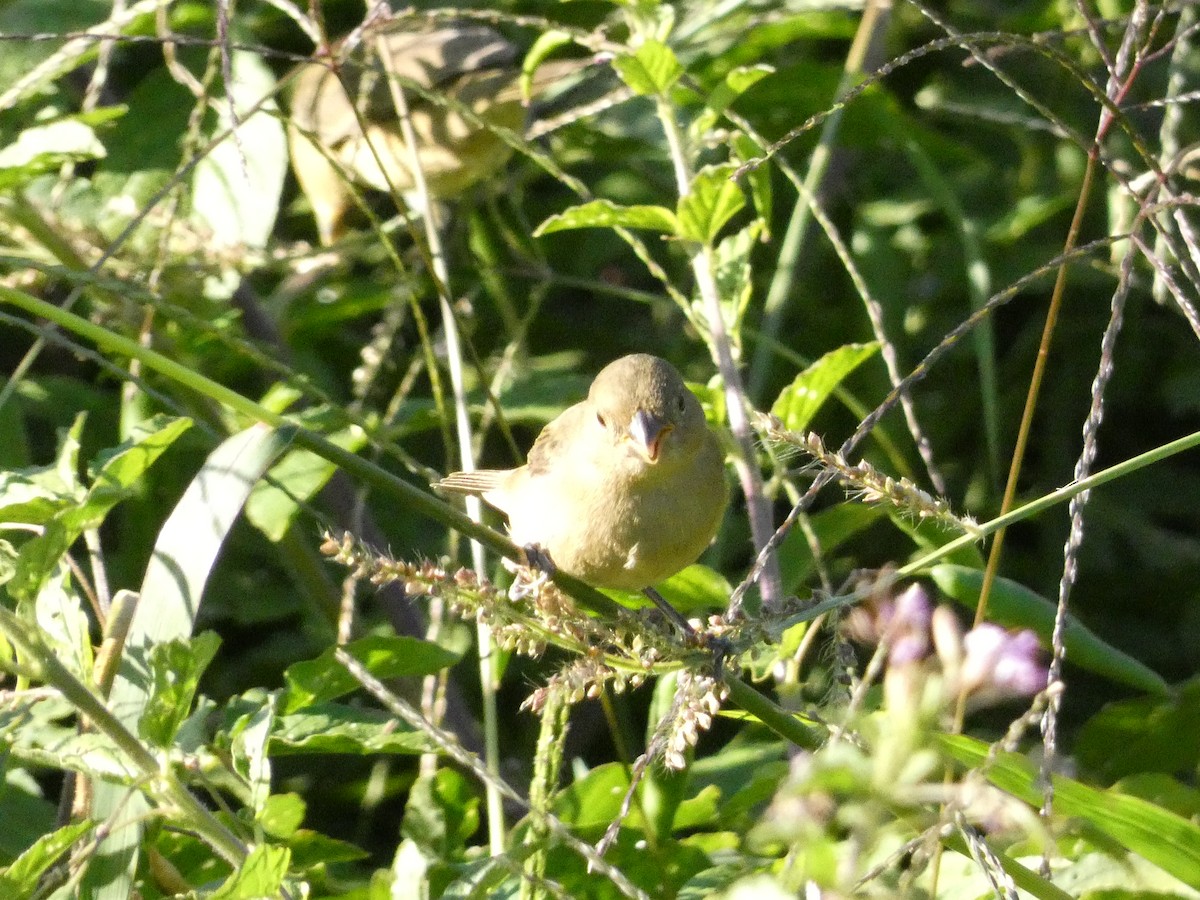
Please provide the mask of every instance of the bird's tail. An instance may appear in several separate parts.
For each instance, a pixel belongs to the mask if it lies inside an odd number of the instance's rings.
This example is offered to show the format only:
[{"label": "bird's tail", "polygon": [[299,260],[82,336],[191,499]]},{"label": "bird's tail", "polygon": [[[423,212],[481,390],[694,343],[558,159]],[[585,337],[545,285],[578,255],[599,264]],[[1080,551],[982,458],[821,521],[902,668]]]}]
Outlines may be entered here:
[{"label": "bird's tail", "polygon": [[454,472],[432,485],[436,490],[457,493],[481,495],[500,487],[508,472],[501,470],[477,470],[470,472]]}]

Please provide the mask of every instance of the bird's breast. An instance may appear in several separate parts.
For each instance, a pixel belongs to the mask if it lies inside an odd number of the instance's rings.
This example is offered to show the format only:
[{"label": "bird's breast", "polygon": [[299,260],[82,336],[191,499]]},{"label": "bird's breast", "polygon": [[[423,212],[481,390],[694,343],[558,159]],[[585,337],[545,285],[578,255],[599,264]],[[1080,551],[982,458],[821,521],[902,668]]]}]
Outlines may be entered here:
[{"label": "bird's breast", "polygon": [[676,474],[632,466],[611,467],[605,472],[594,466],[568,473],[549,472],[526,480],[505,502],[513,538],[519,544],[537,544],[546,550],[557,567],[599,587],[637,590],[663,580],[696,560],[714,536],[724,509],[727,488],[719,453],[702,465],[685,467]]}]

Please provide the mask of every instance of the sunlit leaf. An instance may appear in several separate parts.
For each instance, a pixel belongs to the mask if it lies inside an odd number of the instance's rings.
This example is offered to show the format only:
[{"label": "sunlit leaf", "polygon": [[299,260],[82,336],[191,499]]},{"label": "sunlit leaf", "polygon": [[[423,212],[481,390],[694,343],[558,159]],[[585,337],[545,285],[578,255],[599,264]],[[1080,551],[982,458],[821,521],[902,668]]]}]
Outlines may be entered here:
[{"label": "sunlit leaf", "polygon": [[68,849],[93,828],[93,824],[87,821],[73,823],[41,836],[8,867],[0,871],[0,897],[34,897],[41,877]]},{"label": "sunlit leaf", "polygon": [[258,900],[279,895],[290,863],[291,856],[289,848],[266,844],[260,844],[253,847],[244,861],[215,892],[210,895],[211,900]]},{"label": "sunlit leaf", "polygon": [[271,756],[304,753],[367,755],[383,753],[416,754],[430,750],[431,744],[423,734],[413,731],[381,711],[351,707],[334,703],[307,706],[303,712],[279,716],[270,741]]},{"label": "sunlit leaf", "polygon": [[781,392],[772,407],[772,414],[782,420],[785,429],[802,434],[807,429],[812,418],[842,381],[862,363],[873,356],[879,350],[879,345],[873,342],[865,344],[848,344],[828,352],[797,376],[790,385]]},{"label": "sunlit leaf", "polygon": [[[126,727],[136,732],[150,692],[148,657],[155,644],[190,636],[203,593],[218,555],[251,489],[290,440],[290,434],[254,425],[226,440],[207,459],[161,529],[142,583],[139,602],[126,643],[124,662],[109,694],[109,706]],[[98,818],[106,819],[122,809],[126,826],[112,829],[100,851],[111,855],[113,866],[88,870],[106,898],[128,896],[141,833],[139,818],[146,808],[144,798],[115,785],[97,784],[92,808]]]},{"label": "sunlit leaf", "polygon": [[735,166],[727,165],[705,167],[693,177],[689,192],[679,200],[677,211],[680,237],[705,244],[712,244],[725,224],[745,206],[745,197],[740,185],[730,178]]},{"label": "sunlit leaf", "polygon": [[[1107,790],[1099,790],[1062,775],[1054,775],[1054,815],[1081,819],[1122,846],[1148,860],[1193,888],[1200,888],[1200,825],[1142,799]],[[1035,763],[1018,754],[1005,752],[995,753],[984,742],[962,735],[942,735],[941,744],[960,763],[980,770],[993,784],[1037,808],[1043,802],[1039,771]]]},{"label": "sunlit leaf", "polygon": [[441,859],[453,858],[462,852],[466,841],[477,829],[479,822],[479,796],[461,774],[451,769],[441,768],[431,777],[425,775],[416,781],[408,797],[401,832],[402,836],[414,842],[427,852]]},{"label": "sunlit leaf", "polygon": [[566,210],[547,218],[535,231],[533,236],[540,236],[556,232],[584,228],[605,228],[620,227],[649,230],[667,234],[674,234],[678,228],[674,213],[664,207],[647,205],[622,206],[606,200],[595,200]]},{"label": "sunlit leaf", "polygon": [[[286,535],[304,503],[323,489],[336,470],[336,466],[311,451],[293,448],[271,469],[268,480],[259,481],[245,505],[245,516],[270,540],[277,543]],[[366,435],[360,428],[352,427],[325,436],[333,443],[347,450],[356,451],[366,443]]]},{"label": "sunlit leaf", "polygon": [[683,73],[683,68],[670,48],[657,40],[646,40],[632,53],[621,53],[613,60],[613,65],[619,76],[635,93],[648,96],[663,95],[673,87]]},{"label": "sunlit leaf", "polygon": [[[343,648],[377,678],[420,677],[436,673],[455,664],[461,656],[438,644],[408,636],[373,635],[354,641]],[[285,671],[285,679],[288,686],[282,709],[289,713],[314,704],[334,699],[357,689],[359,685],[352,675],[335,658],[335,648],[331,648],[315,659],[294,664]]]},{"label": "sunlit leaf", "polygon": [[292,793],[270,795],[257,816],[257,820],[265,832],[275,838],[285,840],[294,836],[303,821],[306,810],[306,803],[300,795]]},{"label": "sunlit leaf", "polygon": [[[286,139],[277,106],[269,99],[258,111],[251,108],[265,97],[269,98],[275,87],[275,77],[258,54],[236,49],[231,55],[233,81],[225,87],[224,99],[236,105],[239,119],[237,133],[240,144],[232,137],[225,139],[199,161],[194,175],[193,196],[194,211],[199,221],[212,230],[212,239],[222,246],[259,248],[264,246],[273,229],[288,163]],[[220,115],[218,129],[230,128],[235,124],[226,101],[219,105]]]}]

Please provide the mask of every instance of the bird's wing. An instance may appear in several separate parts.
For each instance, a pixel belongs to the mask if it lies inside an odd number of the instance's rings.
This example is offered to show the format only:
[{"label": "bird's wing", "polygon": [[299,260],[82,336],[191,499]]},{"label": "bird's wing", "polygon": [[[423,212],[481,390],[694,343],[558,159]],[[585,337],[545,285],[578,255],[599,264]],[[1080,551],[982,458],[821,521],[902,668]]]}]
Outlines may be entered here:
[{"label": "bird's wing", "polygon": [[457,24],[431,28],[413,28],[398,24],[385,32],[382,38],[383,49],[391,58],[390,65],[398,76],[430,88],[442,87],[462,75],[487,69],[507,68],[515,65],[516,49],[495,30],[483,25]]},{"label": "bird's wing", "polygon": [[500,488],[511,474],[512,470],[478,470],[469,472],[452,472],[432,486],[437,489],[456,493],[473,494],[480,495]]},{"label": "bird's wing", "polygon": [[579,435],[586,415],[585,403],[581,402],[569,408],[545,426],[539,434],[528,454],[526,468],[531,476],[543,475],[550,471],[556,462],[568,458],[572,451],[571,445],[573,437]]}]

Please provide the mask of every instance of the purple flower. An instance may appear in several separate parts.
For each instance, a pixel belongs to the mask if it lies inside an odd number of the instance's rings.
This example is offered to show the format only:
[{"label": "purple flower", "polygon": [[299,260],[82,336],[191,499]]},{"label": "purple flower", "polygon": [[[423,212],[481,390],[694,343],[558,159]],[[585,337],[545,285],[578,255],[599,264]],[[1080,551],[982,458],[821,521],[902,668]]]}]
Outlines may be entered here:
[{"label": "purple flower", "polygon": [[913,584],[897,598],[890,619],[886,624],[886,636],[892,643],[888,658],[890,666],[904,665],[920,661],[929,653],[929,630],[932,608],[928,594],[920,584]]},{"label": "purple flower", "polygon": [[1028,629],[1013,634],[993,623],[983,623],[964,635],[964,659],[962,667],[962,680],[975,705],[983,705],[1012,697],[1029,696],[1046,686],[1047,669],[1040,659],[1040,647],[1036,635]]}]

